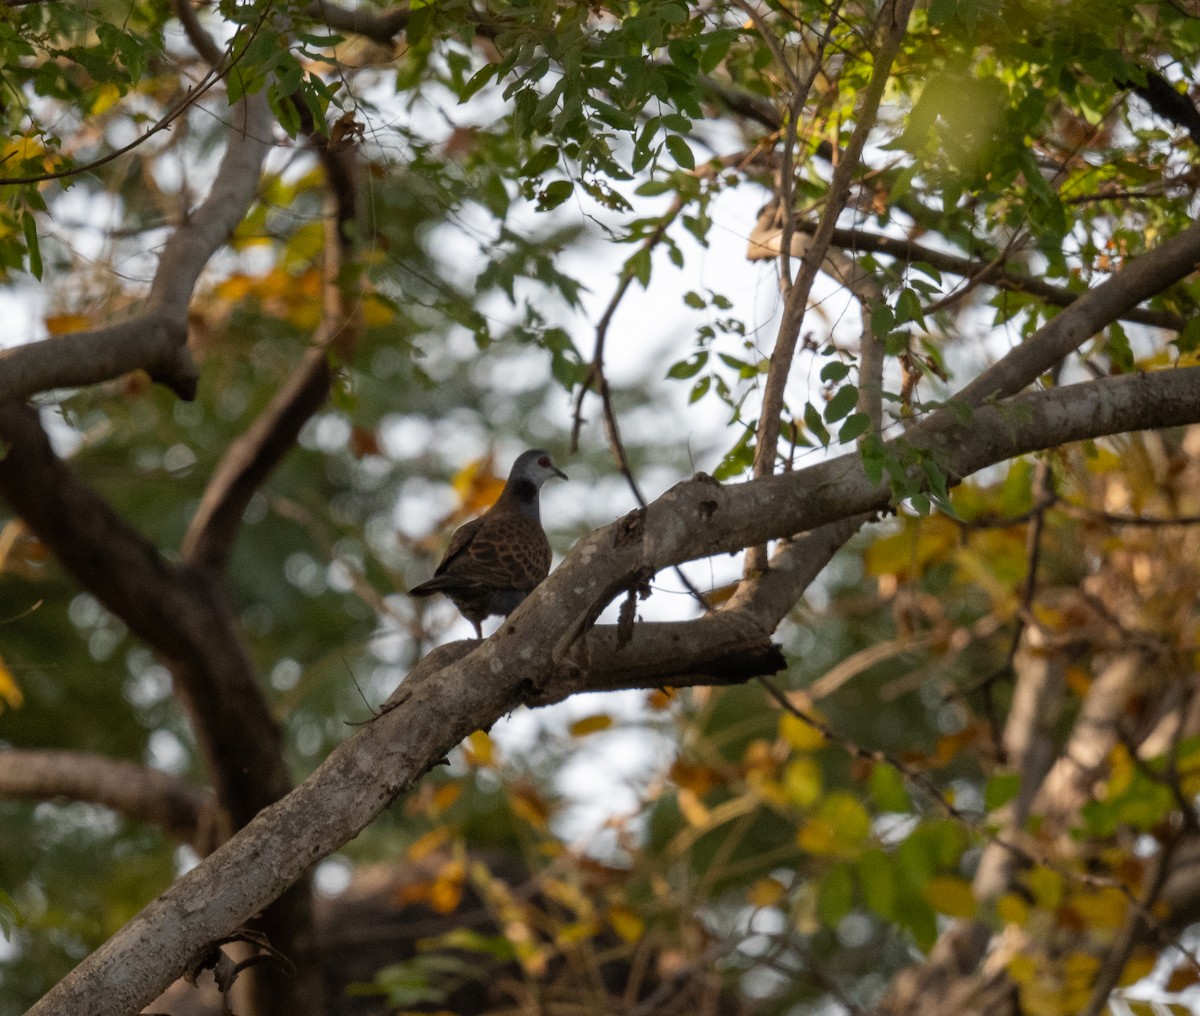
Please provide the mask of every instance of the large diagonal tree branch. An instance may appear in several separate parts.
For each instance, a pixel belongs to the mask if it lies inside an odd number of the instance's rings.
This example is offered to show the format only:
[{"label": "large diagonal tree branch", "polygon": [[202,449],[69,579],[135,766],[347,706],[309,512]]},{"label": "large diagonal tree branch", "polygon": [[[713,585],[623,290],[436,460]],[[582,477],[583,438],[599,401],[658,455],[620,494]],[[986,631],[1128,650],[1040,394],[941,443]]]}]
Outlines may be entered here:
[{"label": "large diagonal tree branch", "polygon": [[[473,730],[488,727],[523,701],[553,701],[565,687],[656,687],[663,679],[644,675],[639,654],[646,643],[635,624],[629,644],[606,652],[603,633],[591,631],[595,616],[621,591],[638,586],[658,570],[701,557],[728,552],[888,507],[890,490],[867,476],[857,455],[849,455],[799,471],[726,486],[704,477],[675,486],[646,508],[585,536],[556,571],[521,605],[490,639],[465,654],[455,645],[431,653],[399,688],[385,713],[335,750],[310,779],[271,807],[149,906],[33,1008],[32,1016],[133,1013],[204,954],[206,947],[274,899],[319,860],[351,838]],[[923,446],[954,476],[963,476],[1016,455],[1129,430],[1200,422],[1200,367],[1108,379],[1046,392],[1027,393],[977,410],[969,420],[924,427]],[[686,685],[685,664],[703,672],[707,660],[691,658],[686,630],[715,618],[677,625],[682,637],[672,643],[672,685]],[[650,640],[661,649],[665,633],[658,627]]]}]

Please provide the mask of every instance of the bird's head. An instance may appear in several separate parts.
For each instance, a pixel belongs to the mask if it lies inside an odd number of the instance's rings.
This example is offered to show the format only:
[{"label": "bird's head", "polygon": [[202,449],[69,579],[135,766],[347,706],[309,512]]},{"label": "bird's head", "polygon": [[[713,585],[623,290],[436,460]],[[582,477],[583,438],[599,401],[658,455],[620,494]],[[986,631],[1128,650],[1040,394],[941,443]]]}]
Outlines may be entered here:
[{"label": "bird's head", "polygon": [[556,467],[549,452],[542,449],[533,449],[525,452],[516,459],[509,478],[510,483],[520,480],[529,480],[539,489],[547,479],[555,477],[567,480],[566,474]]}]

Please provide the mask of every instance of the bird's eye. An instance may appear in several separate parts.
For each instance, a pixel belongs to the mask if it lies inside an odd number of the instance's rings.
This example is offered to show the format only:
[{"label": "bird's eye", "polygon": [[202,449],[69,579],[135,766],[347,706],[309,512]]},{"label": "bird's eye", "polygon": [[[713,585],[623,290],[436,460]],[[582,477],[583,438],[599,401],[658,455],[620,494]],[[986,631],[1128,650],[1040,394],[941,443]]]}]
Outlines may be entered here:
[{"label": "bird's eye", "polygon": [[551,464],[548,457],[543,456],[539,460],[538,464],[544,468],[550,468]]}]

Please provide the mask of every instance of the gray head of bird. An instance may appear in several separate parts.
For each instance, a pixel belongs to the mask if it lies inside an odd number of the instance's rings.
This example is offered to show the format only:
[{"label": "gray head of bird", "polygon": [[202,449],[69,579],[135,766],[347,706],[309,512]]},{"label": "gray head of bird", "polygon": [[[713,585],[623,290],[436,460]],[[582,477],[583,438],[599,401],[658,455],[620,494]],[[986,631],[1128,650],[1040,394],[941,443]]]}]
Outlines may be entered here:
[{"label": "gray head of bird", "polygon": [[530,481],[538,490],[547,479],[555,477],[567,480],[567,475],[556,467],[549,452],[543,449],[533,449],[525,452],[516,459],[512,468],[508,483],[511,485],[521,480]]}]

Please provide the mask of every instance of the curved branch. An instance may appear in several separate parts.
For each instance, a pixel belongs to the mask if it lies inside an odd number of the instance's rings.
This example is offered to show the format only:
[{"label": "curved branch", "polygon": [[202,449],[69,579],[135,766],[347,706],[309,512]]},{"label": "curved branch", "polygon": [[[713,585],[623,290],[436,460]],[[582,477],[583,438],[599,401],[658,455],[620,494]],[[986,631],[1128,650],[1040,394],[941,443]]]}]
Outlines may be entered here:
[{"label": "curved branch", "polygon": [[196,788],[177,777],[130,762],[87,752],[11,749],[0,752],[0,798],[40,800],[62,797],[103,805],[131,820],[156,825],[166,836],[190,843],[201,856],[206,856],[231,833],[228,816],[221,810],[212,794]]},{"label": "curved branch", "polygon": [[238,825],[290,789],[279,729],[253,678],[254,671],[226,597],[215,583],[198,569],[171,564],[55,454],[33,408],[11,403],[0,406],[0,440],[8,452],[0,461],[0,494],[49,548],[68,571],[134,632],[171,661],[178,691],[188,709],[220,799]]},{"label": "curved branch", "polygon": [[[888,506],[889,490],[865,476],[857,454],[804,469],[724,487],[705,477],[677,485],[646,508],[585,536],[556,571],[482,644],[443,647],[426,657],[397,691],[387,711],[337,748],[305,783],[263,812],[208,859],[179,880],[33,1007],[31,1016],[126,1013],[147,1002],[187,968],[198,952],[274,899],[319,860],[351,838],[473,731],[485,728],[523,701],[547,701],[589,682],[579,676],[597,672],[602,657],[631,677],[622,686],[655,686],[659,680],[638,675],[638,625],[633,628],[634,642],[606,656],[596,649],[604,632],[587,634],[595,617],[614,596],[665,567],[707,555],[727,552]],[[956,477],[1033,450],[1135,429],[1200,422],[1200,367],[1113,378],[1022,396],[977,410],[969,421],[922,425],[920,443]],[[684,623],[703,626],[716,618]]]},{"label": "curved branch", "polygon": [[137,369],[145,369],[154,380],[166,385],[183,398],[194,397],[197,380],[196,367],[186,349],[187,329],[185,320],[175,315],[150,313],[94,330],[74,333],[0,350],[0,403],[23,400],[40,392],[61,388],[81,387],[110,380]]},{"label": "curved branch", "polygon": [[149,308],[185,316],[198,276],[217,250],[225,244],[256,198],[261,167],[271,144],[273,121],[265,95],[260,93],[246,98],[234,107],[229,143],[208,196],[171,235],[163,250],[147,302]]},{"label": "curved branch", "polygon": [[1090,337],[1143,301],[1181,280],[1200,267],[1200,223],[1196,223],[1128,264],[1118,273],[1083,294],[1064,311],[957,393],[955,398],[969,406],[1016,393],[1053,368]]},{"label": "curved branch", "polygon": [[0,403],[25,399],[42,391],[93,384],[113,379],[134,369],[145,369],[153,379],[168,386],[183,398],[194,397],[198,371],[186,346],[188,305],[200,272],[237,226],[256,197],[260,169],[270,144],[271,120],[265,97],[258,95],[247,98],[234,109],[236,126],[208,197],[170,237],[162,253],[143,315],[96,330],[54,337],[0,351]]}]

